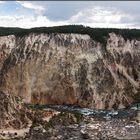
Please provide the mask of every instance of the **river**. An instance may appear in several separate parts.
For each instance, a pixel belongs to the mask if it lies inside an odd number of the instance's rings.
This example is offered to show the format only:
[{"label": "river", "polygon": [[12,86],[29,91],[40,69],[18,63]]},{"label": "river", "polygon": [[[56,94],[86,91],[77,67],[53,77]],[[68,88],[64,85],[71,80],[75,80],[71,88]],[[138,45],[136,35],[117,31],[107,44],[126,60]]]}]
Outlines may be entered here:
[{"label": "river", "polygon": [[135,113],[136,112],[140,110],[140,103],[136,103],[138,104],[133,104],[133,105],[125,109],[112,110],[98,109],[83,108],[69,105],[28,105],[28,106],[38,109],[46,109],[50,108],[58,111],[65,112],[76,113],[81,114],[87,116],[103,119],[109,120],[114,118],[115,119],[121,119],[133,116]]}]

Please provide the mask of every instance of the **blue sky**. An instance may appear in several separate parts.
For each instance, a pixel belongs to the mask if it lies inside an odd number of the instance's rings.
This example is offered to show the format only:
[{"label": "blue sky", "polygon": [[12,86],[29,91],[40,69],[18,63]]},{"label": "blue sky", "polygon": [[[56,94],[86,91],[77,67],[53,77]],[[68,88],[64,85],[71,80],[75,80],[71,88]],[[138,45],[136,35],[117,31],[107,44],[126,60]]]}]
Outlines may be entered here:
[{"label": "blue sky", "polygon": [[86,26],[97,27],[104,27],[108,28],[112,27],[117,28],[140,28],[140,7],[139,9],[140,2],[138,1],[87,1],[89,2],[83,1],[0,1],[0,26],[9,27],[18,27],[27,28],[45,26],[56,26],[60,25],[77,24],[82,24]]}]

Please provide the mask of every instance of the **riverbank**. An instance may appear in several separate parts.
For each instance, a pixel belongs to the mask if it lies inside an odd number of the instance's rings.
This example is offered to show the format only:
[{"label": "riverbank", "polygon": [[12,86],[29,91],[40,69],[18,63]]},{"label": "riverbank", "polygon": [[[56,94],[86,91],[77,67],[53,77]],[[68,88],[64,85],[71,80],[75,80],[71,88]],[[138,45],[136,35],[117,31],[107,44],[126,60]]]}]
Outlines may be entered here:
[{"label": "riverbank", "polygon": [[[32,112],[32,121],[30,125],[26,128],[21,129],[17,130],[16,129],[0,130],[0,140],[2,139],[9,140],[7,139],[14,140],[85,140],[83,139],[92,140],[139,140],[140,138],[140,113],[139,106],[133,106],[125,111],[124,110],[112,111],[107,111],[99,110],[97,111],[89,109],[81,108],[82,109],[65,106],[53,106],[50,108],[34,108]],[[127,117],[125,116],[128,115]],[[118,116],[120,117],[115,117]]]},{"label": "riverbank", "polygon": [[[63,117],[63,119],[58,116],[52,119],[54,119],[51,123],[52,125],[47,126],[45,130],[45,128],[43,125],[39,125],[30,129],[30,133],[27,134],[24,139],[22,138],[18,140],[25,140],[23,139],[30,140],[85,140],[83,139],[92,140],[139,140],[140,138],[140,124],[134,121],[129,120],[125,119],[114,119],[106,121],[98,121],[93,118],[86,116],[82,117],[80,121],[76,120],[77,119],[74,115],[70,114],[62,114],[66,117]],[[69,115],[69,119],[68,117]]]}]

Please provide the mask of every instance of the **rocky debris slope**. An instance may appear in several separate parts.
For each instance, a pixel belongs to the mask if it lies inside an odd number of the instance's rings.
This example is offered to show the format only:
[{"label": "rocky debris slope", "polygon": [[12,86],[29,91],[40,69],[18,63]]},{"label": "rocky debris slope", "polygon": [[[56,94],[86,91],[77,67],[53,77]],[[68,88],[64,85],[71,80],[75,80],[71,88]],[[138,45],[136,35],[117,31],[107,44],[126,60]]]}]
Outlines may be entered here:
[{"label": "rocky debris slope", "polygon": [[47,34],[38,34],[33,33],[21,37],[17,37],[13,35],[0,37],[0,51],[1,55],[0,64],[0,90],[9,94],[22,97],[25,103],[42,104],[68,104],[100,109],[113,109],[123,108],[140,101],[140,41],[135,39],[129,40],[113,33],[110,33],[106,44],[102,44],[94,40],[87,35],[73,34],[53,34],[55,33]]},{"label": "rocky debris slope", "polygon": [[119,139],[126,140],[130,139],[133,140],[139,140],[140,134],[139,136],[140,130],[139,114],[139,110],[132,118],[129,117],[125,119],[115,119],[105,120],[101,119],[98,117],[88,116],[82,115],[78,113],[60,112],[50,109],[33,109],[31,115],[32,113],[32,124],[30,127],[21,129],[15,129],[11,130],[11,129],[4,130],[1,132],[0,130],[0,139],[21,140],[56,140],[64,140],[68,139],[75,140],[82,140],[86,139],[91,140],[99,140],[103,139],[107,140],[111,139],[112,140],[121,140]]},{"label": "rocky debris slope", "polygon": [[[51,118],[55,115],[59,114],[60,113],[56,111],[51,109],[37,110],[39,109],[33,109],[23,106],[23,104],[19,103],[19,99],[12,97],[12,99],[10,95],[5,94],[3,95],[7,98],[4,98],[0,101],[3,101],[3,106],[1,102],[0,123],[0,140],[5,140],[18,139],[22,138],[23,140],[27,134],[29,134],[32,128],[36,129],[36,126],[39,125],[43,125],[44,123],[48,123]],[[8,101],[8,104],[6,104],[6,101]],[[2,98],[2,93],[1,96]]]},{"label": "rocky debris slope", "polygon": [[1,92],[0,93],[0,129],[5,129],[9,128],[18,129],[22,128],[27,127],[27,126],[29,122],[29,118],[27,116],[27,112],[28,112],[26,108],[23,107],[21,100],[19,97],[15,97],[11,95]]},{"label": "rocky debris slope", "polygon": [[[108,140],[121,140],[119,139],[126,140],[139,140],[140,136],[139,134],[140,132],[140,126],[138,123],[130,121],[129,119],[114,119],[106,121],[96,120],[94,120],[94,118],[86,116],[79,116],[75,114],[67,113],[60,113],[59,115],[55,116],[51,119],[49,123],[39,123],[30,128],[30,130],[28,134],[24,137],[24,139],[29,140],[46,140],[44,139],[51,140],[65,140],[69,139],[74,140],[85,140],[83,139],[92,140],[103,140],[101,139]],[[18,140],[22,140],[22,138],[20,139]]]}]

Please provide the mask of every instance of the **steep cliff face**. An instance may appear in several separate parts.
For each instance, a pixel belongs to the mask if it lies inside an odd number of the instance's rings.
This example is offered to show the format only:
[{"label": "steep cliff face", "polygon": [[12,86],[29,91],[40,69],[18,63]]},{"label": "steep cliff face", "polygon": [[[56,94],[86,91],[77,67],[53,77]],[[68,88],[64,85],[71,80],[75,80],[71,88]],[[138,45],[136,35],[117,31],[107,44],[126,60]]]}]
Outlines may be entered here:
[{"label": "steep cliff face", "polygon": [[135,39],[131,40],[126,40],[122,37],[113,33],[110,33],[105,46],[100,43],[93,40],[88,35],[72,34],[36,34],[32,33],[22,37],[16,37],[13,35],[0,37],[0,90],[15,96],[19,96],[23,98],[25,103],[56,104],[69,104],[101,109],[105,108],[109,109],[114,108],[122,108],[128,106],[133,103],[140,101],[140,90],[139,86],[140,76],[140,41]]}]

